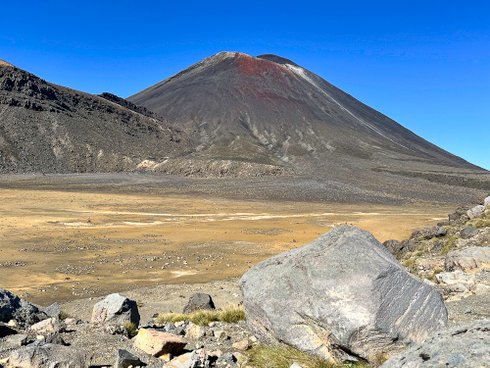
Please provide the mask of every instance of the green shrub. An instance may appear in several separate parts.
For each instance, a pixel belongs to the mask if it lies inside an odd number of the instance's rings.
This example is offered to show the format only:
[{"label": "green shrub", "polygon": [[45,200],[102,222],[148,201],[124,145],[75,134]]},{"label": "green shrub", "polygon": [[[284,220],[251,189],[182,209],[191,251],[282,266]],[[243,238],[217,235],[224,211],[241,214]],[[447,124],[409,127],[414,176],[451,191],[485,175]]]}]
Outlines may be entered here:
[{"label": "green shrub", "polygon": [[443,247],[442,246],[441,252],[442,254],[446,254],[450,251],[456,247],[456,242],[458,239],[458,237],[454,235],[448,239]]}]

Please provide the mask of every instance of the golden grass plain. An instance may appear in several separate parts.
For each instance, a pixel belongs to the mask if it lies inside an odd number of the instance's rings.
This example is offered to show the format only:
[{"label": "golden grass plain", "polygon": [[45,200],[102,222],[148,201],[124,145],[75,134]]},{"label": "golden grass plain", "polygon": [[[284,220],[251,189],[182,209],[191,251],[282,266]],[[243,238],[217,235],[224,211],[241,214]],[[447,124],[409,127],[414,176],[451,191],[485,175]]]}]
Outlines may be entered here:
[{"label": "golden grass plain", "polygon": [[239,276],[254,264],[277,253],[303,245],[341,223],[350,223],[370,231],[380,241],[406,238],[414,229],[436,223],[450,212],[450,207],[425,204],[401,206],[325,203],[235,200],[182,195],[120,194],[85,192],[69,192],[58,190],[0,189],[0,286],[38,303],[45,304],[55,301],[65,301],[159,284],[205,282]]}]

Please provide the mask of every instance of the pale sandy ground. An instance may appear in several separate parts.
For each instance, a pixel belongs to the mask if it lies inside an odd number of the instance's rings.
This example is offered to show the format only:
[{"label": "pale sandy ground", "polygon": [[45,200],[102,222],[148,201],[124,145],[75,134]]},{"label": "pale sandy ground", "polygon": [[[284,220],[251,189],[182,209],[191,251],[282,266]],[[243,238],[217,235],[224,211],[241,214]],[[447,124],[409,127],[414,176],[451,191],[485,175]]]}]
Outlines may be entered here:
[{"label": "pale sandy ground", "polygon": [[52,190],[0,189],[0,287],[12,290],[32,301],[43,304],[103,295],[113,291],[121,291],[162,284],[175,284],[205,282],[239,276],[254,264],[274,254],[305,244],[331,229],[336,223],[352,223],[372,232],[380,241],[405,238],[416,228],[436,223],[451,211],[451,207],[422,204],[413,204],[406,206],[237,200],[177,195],[126,194],[70,192]]}]

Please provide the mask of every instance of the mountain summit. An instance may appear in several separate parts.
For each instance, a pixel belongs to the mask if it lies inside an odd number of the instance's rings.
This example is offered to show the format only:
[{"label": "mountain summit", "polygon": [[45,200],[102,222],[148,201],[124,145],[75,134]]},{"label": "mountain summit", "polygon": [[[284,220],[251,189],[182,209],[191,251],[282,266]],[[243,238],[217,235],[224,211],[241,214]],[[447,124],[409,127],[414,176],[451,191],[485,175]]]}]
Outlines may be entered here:
[{"label": "mountain summit", "polygon": [[354,168],[378,169],[431,170],[440,167],[475,169],[474,166],[426,141],[394,121],[357,100],[308,70],[285,58],[269,54],[255,57],[239,52],[222,52],[205,59],[177,74],[128,98],[133,103],[144,106],[165,117],[179,127],[192,133],[197,148],[196,155],[211,159],[225,159],[269,164],[290,168],[296,173],[331,172],[341,164]]}]

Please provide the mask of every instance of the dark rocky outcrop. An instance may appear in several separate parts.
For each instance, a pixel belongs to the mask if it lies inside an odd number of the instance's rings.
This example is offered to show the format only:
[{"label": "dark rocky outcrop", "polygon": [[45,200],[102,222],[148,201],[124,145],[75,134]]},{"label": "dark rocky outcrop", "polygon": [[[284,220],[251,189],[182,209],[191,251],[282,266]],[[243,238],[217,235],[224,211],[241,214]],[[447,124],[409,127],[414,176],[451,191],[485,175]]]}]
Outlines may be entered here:
[{"label": "dark rocky outcrop", "polygon": [[0,289],[0,322],[9,322],[10,320],[14,320],[21,325],[31,325],[49,317],[36,306],[20,298],[6,289]]},{"label": "dark rocky outcrop", "polygon": [[183,310],[184,313],[191,313],[198,310],[209,310],[216,309],[211,295],[203,293],[197,293],[192,295],[189,299]]},{"label": "dark rocky outcrop", "polygon": [[378,353],[390,352],[409,342],[421,341],[434,331],[446,327],[447,313],[441,296],[436,289],[410,275],[371,234],[352,226],[342,225],[305,246],[273,257],[255,266],[244,275],[240,282],[243,293],[248,326],[258,338],[267,343],[283,342],[308,352],[318,354],[333,360],[359,357],[368,360]]},{"label": "dark rocky outcrop", "polygon": [[0,173],[64,173],[133,171],[143,161],[149,159],[162,159],[185,153],[189,148],[189,141],[185,134],[169,125],[166,121],[146,112],[144,108],[139,109],[132,104],[125,104],[115,98],[105,98],[69,89],[49,83],[32,74],[12,66],[0,65],[0,113],[2,117],[0,121]]}]

